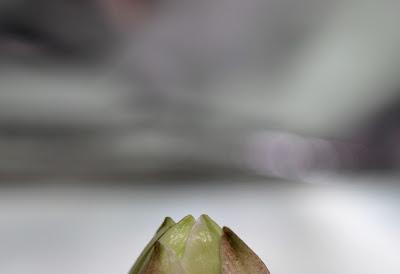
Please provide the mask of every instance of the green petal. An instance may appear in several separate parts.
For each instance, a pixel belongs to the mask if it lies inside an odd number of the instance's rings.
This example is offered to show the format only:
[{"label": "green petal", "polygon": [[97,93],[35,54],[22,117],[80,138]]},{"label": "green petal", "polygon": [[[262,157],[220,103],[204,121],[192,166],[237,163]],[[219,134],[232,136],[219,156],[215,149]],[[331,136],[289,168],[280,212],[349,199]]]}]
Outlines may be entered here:
[{"label": "green petal", "polygon": [[221,268],[221,274],[252,274],[256,273],[261,274],[270,274],[270,272],[262,261],[237,235],[228,228],[224,227],[223,230],[223,234],[221,238],[221,247],[220,251],[222,267]]},{"label": "green petal", "polygon": [[156,242],[150,253],[150,256],[149,256],[139,274],[186,274],[181,265],[179,259],[176,255],[175,252],[161,244],[160,242]]},{"label": "green petal", "polygon": [[220,269],[221,267],[219,253],[222,230],[212,219],[205,215],[202,215],[196,222],[196,223],[193,227],[189,237],[187,241],[186,246],[182,260],[182,264],[187,273],[194,274],[220,274]]},{"label": "green petal", "polygon": [[195,220],[193,216],[189,215],[180,221],[175,225],[170,228],[160,239],[160,243],[174,251],[178,257],[182,257],[185,249],[185,245],[194,224],[195,224]]},{"label": "green petal", "polygon": [[130,274],[138,274],[144,263],[145,263],[146,259],[149,255],[153,246],[159,239],[162,235],[164,235],[167,230],[172,227],[175,223],[172,218],[168,217],[166,217],[154,236],[147,245],[142,252],[131,269],[129,273]]}]

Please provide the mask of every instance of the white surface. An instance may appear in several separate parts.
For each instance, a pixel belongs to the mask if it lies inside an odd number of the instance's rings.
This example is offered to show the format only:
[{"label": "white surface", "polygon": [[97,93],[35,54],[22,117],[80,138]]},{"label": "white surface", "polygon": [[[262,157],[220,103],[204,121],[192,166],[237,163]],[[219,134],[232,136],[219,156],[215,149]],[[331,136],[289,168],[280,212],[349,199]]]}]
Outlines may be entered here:
[{"label": "white surface", "polygon": [[393,183],[382,184],[382,180],[369,179],[370,184],[352,183],[327,183],[326,177],[323,184],[297,184],[267,181],[258,183],[242,182],[220,184],[199,182],[167,188],[148,184],[136,187],[92,188],[73,187],[3,188],[0,194],[0,273],[13,274],[103,274],[126,273],[165,215],[178,219],[189,213],[199,216],[202,212],[209,214],[220,224],[229,226],[241,236],[266,262],[274,274],[400,274],[400,262],[397,257],[400,252],[400,222],[398,216],[400,205],[400,187]]}]

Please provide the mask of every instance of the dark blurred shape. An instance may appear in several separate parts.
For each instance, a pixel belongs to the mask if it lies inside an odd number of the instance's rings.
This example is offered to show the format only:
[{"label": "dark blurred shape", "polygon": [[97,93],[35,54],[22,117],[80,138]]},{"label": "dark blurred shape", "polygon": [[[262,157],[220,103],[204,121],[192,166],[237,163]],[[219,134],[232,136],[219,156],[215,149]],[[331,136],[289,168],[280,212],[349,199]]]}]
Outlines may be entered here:
[{"label": "dark blurred shape", "polygon": [[[11,41],[15,43],[25,44],[52,55],[54,57],[77,57],[92,56],[98,54],[102,49],[106,48],[112,43],[113,37],[112,31],[100,9],[98,4],[94,1],[58,0],[25,0],[23,1],[4,1],[0,6],[0,46]],[[3,48],[2,54],[6,53]]]}]

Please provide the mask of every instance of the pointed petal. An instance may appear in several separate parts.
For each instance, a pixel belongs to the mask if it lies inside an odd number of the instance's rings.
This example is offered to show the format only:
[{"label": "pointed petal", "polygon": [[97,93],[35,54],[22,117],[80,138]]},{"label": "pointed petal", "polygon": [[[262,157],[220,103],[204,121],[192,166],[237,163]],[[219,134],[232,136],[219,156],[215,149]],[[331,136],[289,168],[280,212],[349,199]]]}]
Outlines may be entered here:
[{"label": "pointed petal", "polygon": [[184,252],[186,242],[188,238],[194,224],[195,224],[195,220],[193,216],[189,215],[180,221],[175,225],[170,228],[159,240],[162,244],[174,251],[178,257],[182,256]]},{"label": "pointed petal", "polygon": [[221,229],[212,219],[205,215],[202,215],[196,222],[187,241],[185,251],[182,260],[182,264],[187,273],[194,274],[220,274],[220,258],[219,256],[220,240],[222,233]]},{"label": "pointed petal", "polygon": [[186,274],[181,265],[179,259],[176,255],[175,252],[166,247],[159,242],[156,242],[152,250],[151,249],[150,255],[143,266],[143,267],[139,273],[142,274]]},{"label": "pointed petal", "polygon": [[200,219],[203,220],[209,229],[211,231],[216,233],[220,235],[222,235],[222,230],[220,226],[213,220],[208,216],[208,215],[204,214],[200,216]]},{"label": "pointed petal", "polygon": [[161,225],[158,229],[156,233],[144,249],[129,272],[129,274],[138,274],[140,270],[145,262],[153,246],[158,239],[163,235],[164,235],[167,230],[172,227],[175,223],[172,218],[168,217],[166,217]]},{"label": "pointed petal", "polygon": [[223,230],[223,234],[221,238],[221,247],[220,252],[222,266],[221,270],[221,274],[270,274],[270,272],[262,261],[237,235],[228,228],[224,227]]},{"label": "pointed petal", "polygon": [[168,217],[166,217],[163,222],[157,230],[156,233],[156,235],[162,233],[163,233],[171,227],[176,224],[174,220],[172,218]]}]

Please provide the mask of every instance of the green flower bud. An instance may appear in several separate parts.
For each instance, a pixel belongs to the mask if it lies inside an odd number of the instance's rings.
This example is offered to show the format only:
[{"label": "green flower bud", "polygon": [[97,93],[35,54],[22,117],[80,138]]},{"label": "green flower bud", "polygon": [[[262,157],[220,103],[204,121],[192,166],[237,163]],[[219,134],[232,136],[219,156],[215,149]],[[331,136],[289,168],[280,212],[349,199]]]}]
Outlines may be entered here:
[{"label": "green flower bud", "polygon": [[152,239],[143,251],[128,274],[270,274],[266,266],[256,254],[235,234],[230,229],[225,226],[222,230],[208,215],[203,215],[196,220],[190,215],[176,223],[168,216],[164,221]]}]

